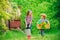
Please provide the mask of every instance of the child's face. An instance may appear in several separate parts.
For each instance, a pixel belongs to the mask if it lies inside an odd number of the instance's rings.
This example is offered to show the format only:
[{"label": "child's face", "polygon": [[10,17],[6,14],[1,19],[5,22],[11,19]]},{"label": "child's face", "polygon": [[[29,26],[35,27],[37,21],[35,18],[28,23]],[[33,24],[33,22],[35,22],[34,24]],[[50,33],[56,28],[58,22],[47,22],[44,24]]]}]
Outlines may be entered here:
[{"label": "child's face", "polygon": [[42,16],[40,17],[43,19],[46,17]]},{"label": "child's face", "polygon": [[29,15],[32,15],[32,12],[30,12]]}]

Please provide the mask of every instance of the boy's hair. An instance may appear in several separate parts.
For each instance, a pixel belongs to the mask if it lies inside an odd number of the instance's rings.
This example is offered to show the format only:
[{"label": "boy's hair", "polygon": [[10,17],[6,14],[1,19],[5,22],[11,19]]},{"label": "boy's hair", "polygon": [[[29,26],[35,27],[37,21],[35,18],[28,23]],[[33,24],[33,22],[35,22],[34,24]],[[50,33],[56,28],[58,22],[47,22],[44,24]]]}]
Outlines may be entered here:
[{"label": "boy's hair", "polygon": [[47,16],[45,13],[41,13],[43,14],[39,14],[42,16]]},{"label": "boy's hair", "polygon": [[48,16],[44,13],[43,13],[39,15],[42,16],[45,18]]}]

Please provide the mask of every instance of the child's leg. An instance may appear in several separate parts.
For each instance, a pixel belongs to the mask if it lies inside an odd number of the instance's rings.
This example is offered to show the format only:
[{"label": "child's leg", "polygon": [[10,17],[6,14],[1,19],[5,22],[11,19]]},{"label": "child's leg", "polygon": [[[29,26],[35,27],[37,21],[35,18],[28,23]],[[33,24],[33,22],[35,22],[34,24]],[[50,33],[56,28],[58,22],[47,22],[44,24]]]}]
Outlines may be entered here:
[{"label": "child's leg", "polygon": [[31,36],[31,31],[30,26],[32,25],[28,24],[27,25],[27,29],[26,27],[27,31],[27,36],[28,40],[30,40]]},{"label": "child's leg", "polygon": [[27,25],[26,29],[29,29],[29,24],[25,24]]},{"label": "child's leg", "polygon": [[44,36],[44,30],[43,29],[39,30],[41,31],[41,36]]},{"label": "child's leg", "polygon": [[31,31],[32,30],[28,29],[28,36],[27,34],[28,40],[30,40],[31,36]]},{"label": "child's leg", "polygon": [[31,36],[30,35],[26,36],[28,37],[28,40],[30,40]]}]

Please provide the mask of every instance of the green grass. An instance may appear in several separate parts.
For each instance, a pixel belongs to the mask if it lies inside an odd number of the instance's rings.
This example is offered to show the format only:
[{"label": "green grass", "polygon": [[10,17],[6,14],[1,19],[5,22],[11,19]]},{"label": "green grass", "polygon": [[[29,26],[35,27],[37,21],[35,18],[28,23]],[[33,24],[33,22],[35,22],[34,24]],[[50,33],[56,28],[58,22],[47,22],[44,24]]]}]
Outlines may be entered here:
[{"label": "green grass", "polygon": [[[2,36],[3,40],[21,40],[22,38],[27,39],[25,37],[26,35],[20,30],[12,30],[8,31]],[[1,38],[0,37],[0,39],[1,39]]]},{"label": "green grass", "polygon": [[[24,34],[26,33],[24,33],[20,30],[12,30],[11,31],[7,31],[7,32],[3,34],[5,35],[0,36],[0,40],[27,40],[27,36]],[[32,34],[32,36],[30,40],[59,40],[60,34],[59,35],[60,32],[56,32],[58,33],[50,34],[45,34],[45,36],[43,37],[39,34]]]}]

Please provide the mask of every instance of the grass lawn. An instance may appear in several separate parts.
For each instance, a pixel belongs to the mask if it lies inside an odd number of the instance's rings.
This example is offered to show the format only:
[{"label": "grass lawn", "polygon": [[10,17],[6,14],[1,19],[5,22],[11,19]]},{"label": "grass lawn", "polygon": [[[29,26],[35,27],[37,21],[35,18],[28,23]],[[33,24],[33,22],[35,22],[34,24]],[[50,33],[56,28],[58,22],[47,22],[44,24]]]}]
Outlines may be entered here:
[{"label": "grass lawn", "polygon": [[[20,30],[10,30],[5,33],[3,34],[5,35],[0,36],[0,40],[27,40],[27,36]],[[45,34],[45,36],[43,38],[40,34],[36,34],[32,35],[31,39],[29,40],[60,40],[59,37],[60,37],[60,33],[59,35],[60,32],[57,32],[58,33],[50,34]]]}]

